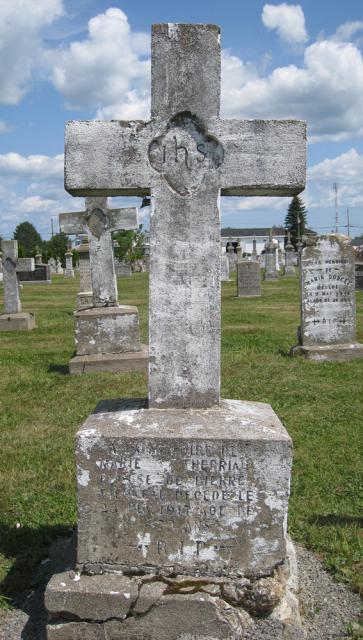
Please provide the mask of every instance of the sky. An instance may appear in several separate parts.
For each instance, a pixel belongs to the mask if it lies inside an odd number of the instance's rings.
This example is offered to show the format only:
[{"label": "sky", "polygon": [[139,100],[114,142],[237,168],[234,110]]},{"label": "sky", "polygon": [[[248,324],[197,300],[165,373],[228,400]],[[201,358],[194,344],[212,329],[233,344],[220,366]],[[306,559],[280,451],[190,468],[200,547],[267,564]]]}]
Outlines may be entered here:
[{"label": "sky", "polygon": [[[168,22],[215,23],[221,27],[222,59],[222,94],[221,115],[226,118],[296,118],[308,121],[308,168],[306,189],[301,195],[308,210],[308,225],[322,234],[335,229],[335,194],[333,185],[337,183],[339,231],[347,234],[347,208],[349,212],[351,237],[363,234],[363,0],[307,0],[300,3],[268,3],[258,0],[225,0],[221,2],[186,0],[180,3],[163,0],[0,0],[0,236],[11,239],[17,224],[28,219],[46,240],[51,236],[51,224],[58,231],[58,212],[84,209],[84,200],[66,194],[63,184],[63,150],[65,121],[73,119],[148,119],[150,106],[150,28],[152,23]],[[222,227],[266,227],[283,224],[289,202],[288,198],[221,198]],[[140,199],[116,198],[109,204],[119,206],[140,205]],[[148,208],[140,212],[146,227]]]}]

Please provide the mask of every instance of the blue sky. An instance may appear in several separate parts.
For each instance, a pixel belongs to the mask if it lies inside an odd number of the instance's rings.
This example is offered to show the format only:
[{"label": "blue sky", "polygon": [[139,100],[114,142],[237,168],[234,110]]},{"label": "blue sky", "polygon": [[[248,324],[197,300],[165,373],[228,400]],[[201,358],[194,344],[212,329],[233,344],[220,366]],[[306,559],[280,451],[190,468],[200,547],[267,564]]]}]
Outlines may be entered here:
[{"label": "blue sky", "polygon": [[[222,116],[227,117],[256,118],[299,118],[308,120],[309,132],[307,189],[302,195],[307,205],[309,225],[323,233],[333,229],[335,217],[333,183],[338,183],[340,231],[346,233],[346,211],[349,206],[352,237],[363,232],[363,0],[307,0],[300,3],[268,3],[257,0],[227,0],[218,3],[207,0],[176,2],[165,1],[45,0],[13,0],[0,3],[0,219],[0,235],[11,238],[16,225],[25,220],[32,222],[44,238],[49,237],[52,217],[56,228],[58,212],[83,208],[83,200],[70,197],[63,189],[63,142],[64,122],[69,119],[148,118],[150,89],[150,27],[153,22],[208,22],[220,25],[222,32]],[[241,227],[282,224],[289,201],[282,198],[222,198],[222,225]],[[131,202],[130,198],[121,200],[123,205]]]}]

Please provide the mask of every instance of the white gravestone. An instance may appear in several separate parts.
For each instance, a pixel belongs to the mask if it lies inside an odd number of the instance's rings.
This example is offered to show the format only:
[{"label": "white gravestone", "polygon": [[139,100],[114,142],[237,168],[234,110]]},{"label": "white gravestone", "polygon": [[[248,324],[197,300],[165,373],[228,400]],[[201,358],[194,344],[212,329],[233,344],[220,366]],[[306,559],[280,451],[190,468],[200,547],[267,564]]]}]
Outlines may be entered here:
[{"label": "white gravestone", "polygon": [[229,261],[227,256],[221,247],[221,282],[226,282],[230,281],[229,272]]},{"label": "white gravestone", "polygon": [[272,238],[272,233],[271,231],[269,239],[265,244],[265,269],[264,280],[269,281],[278,279],[277,264],[277,251],[278,245],[277,241]]},{"label": "white gravestone", "polygon": [[74,278],[75,276],[73,265],[73,253],[71,249],[71,247],[70,246],[65,254],[65,263],[64,277],[67,278]]},{"label": "white gravestone", "polygon": [[5,313],[0,316],[0,331],[30,330],[35,328],[35,318],[33,314],[25,312],[21,312],[21,305],[19,291],[19,285],[18,272],[35,271],[35,265],[34,258],[18,258],[18,244],[16,240],[11,240],[7,241],[3,240],[1,244],[2,250],[3,283],[4,289],[4,301]]},{"label": "white gravestone", "polygon": [[302,250],[301,259],[301,325],[299,331],[299,340],[300,344],[292,349],[292,355],[304,355],[306,358],[319,361],[324,360],[346,360],[363,357],[363,345],[356,342],[355,306],[354,253],[348,237],[332,234],[319,237],[315,242],[311,240],[308,245]]},{"label": "white gravestone", "polygon": [[[51,615],[47,639],[85,639],[96,633],[90,593],[93,583],[107,605],[97,617],[97,633],[125,640],[131,637],[174,640],[188,637],[239,638],[243,623],[238,610],[201,591],[201,584],[225,582],[225,589],[234,589],[234,581],[246,580],[253,590],[263,575],[278,581],[275,568],[286,561],[286,526],[291,460],[291,439],[268,404],[220,400],[220,232],[219,195],[290,195],[302,191],[305,180],[305,124],[298,122],[220,120],[220,33],[216,25],[154,25],[152,33],[152,114],[149,122],[69,122],[66,135],[66,188],[74,195],[100,194],[147,195],[151,189],[150,260],[150,342],[149,401],[126,401],[102,403],[77,434],[78,502],[78,561],[82,572],[76,586],[63,575],[54,577],[47,589],[46,603]],[[116,582],[133,602],[125,611],[120,605],[117,616],[109,613]],[[150,600],[145,610],[133,586],[139,574],[152,582]],[[185,580],[199,581],[194,594],[180,594]],[[160,575],[172,580],[176,590],[164,597],[165,585]],[[101,574],[106,569],[109,575],[92,583],[92,573]],[[84,594],[81,612],[76,603],[78,593]],[[70,614],[77,610],[77,619],[70,623]],[[147,591],[142,577],[141,595]]]},{"label": "white gravestone", "polygon": [[112,231],[119,229],[138,229],[138,213],[136,208],[108,209],[107,197],[88,197],[86,201],[86,210],[82,212],[65,213],[59,214],[59,223],[61,231],[67,234],[87,233],[88,239],[92,297],[90,308],[78,310],[74,313],[75,325],[76,356],[70,362],[70,372],[76,374],[93,371],[110,370],[115,372],[142,369],[147,366],[147,348],[140,344],[138,311],[136,307],[118,304],[118,293],[113,250]]}]

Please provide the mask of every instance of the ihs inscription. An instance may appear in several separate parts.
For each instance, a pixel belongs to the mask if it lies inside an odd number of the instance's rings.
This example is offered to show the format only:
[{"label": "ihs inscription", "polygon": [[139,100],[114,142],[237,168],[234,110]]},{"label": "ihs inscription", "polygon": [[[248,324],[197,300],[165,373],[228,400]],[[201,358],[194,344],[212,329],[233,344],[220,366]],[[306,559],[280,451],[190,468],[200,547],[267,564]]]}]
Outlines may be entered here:
[{"label": "ihs inscription", "polygon": [[185,196],[198,191],[206,174],[219,168],[224,160],[224,148],[217,139],[207,133],[203,124],[194,116],[188,113],[181,113],[174,117],[169,123],[165,134],[160,135],[150,143],[148,153],[149,161],[153,168],[165,178],[170,188],[180,195]]}]

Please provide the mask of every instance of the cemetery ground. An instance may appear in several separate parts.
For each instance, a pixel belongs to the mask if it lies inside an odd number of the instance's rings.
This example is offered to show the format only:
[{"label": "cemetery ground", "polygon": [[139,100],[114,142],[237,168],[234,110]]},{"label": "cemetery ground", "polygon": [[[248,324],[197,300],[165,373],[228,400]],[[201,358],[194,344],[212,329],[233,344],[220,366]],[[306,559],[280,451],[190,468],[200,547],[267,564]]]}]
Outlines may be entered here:
[{"label": "cemetery ground", "polygon": [[[363,590],[362,573],[360,482],[362,471],[361,454],[363,403],[363,361],[317,363],[287,356],[288,351],[296,342],[296,329],[299,322],[299,282],[296,276],[262,284],[262,298],[236,300],[236,280],[222,284],[222,397],[270,403],[286,427],[294,442],[294,461],[289,516],[289,530],[294,540],[313,550],[337,579],[345,581],[354,590]],[[74,433],[101,398],[145,397],[147,393],[147,375],[142,373],[68,376],[68,362],[74,351],[73,313],[79,280],[53,276],[52,286],[24,285],[21,294],[23,310],[35,312],[38,329],[28,332],[1,333],[0,338],[0,578],[2,584],[0,607],[7,609],[17,594],[35,584],[36,566],[47,558],[47,549],[56,539],[70,534],[76,523],[76,496],[74,450]],[[142,342],[147,342],[147,298],[148,276],[143,273],[119,280],[120,298],[124,304],[137,305],[140,315]],[[357,341],[363,342],[363,292],[357,292]]]}]

